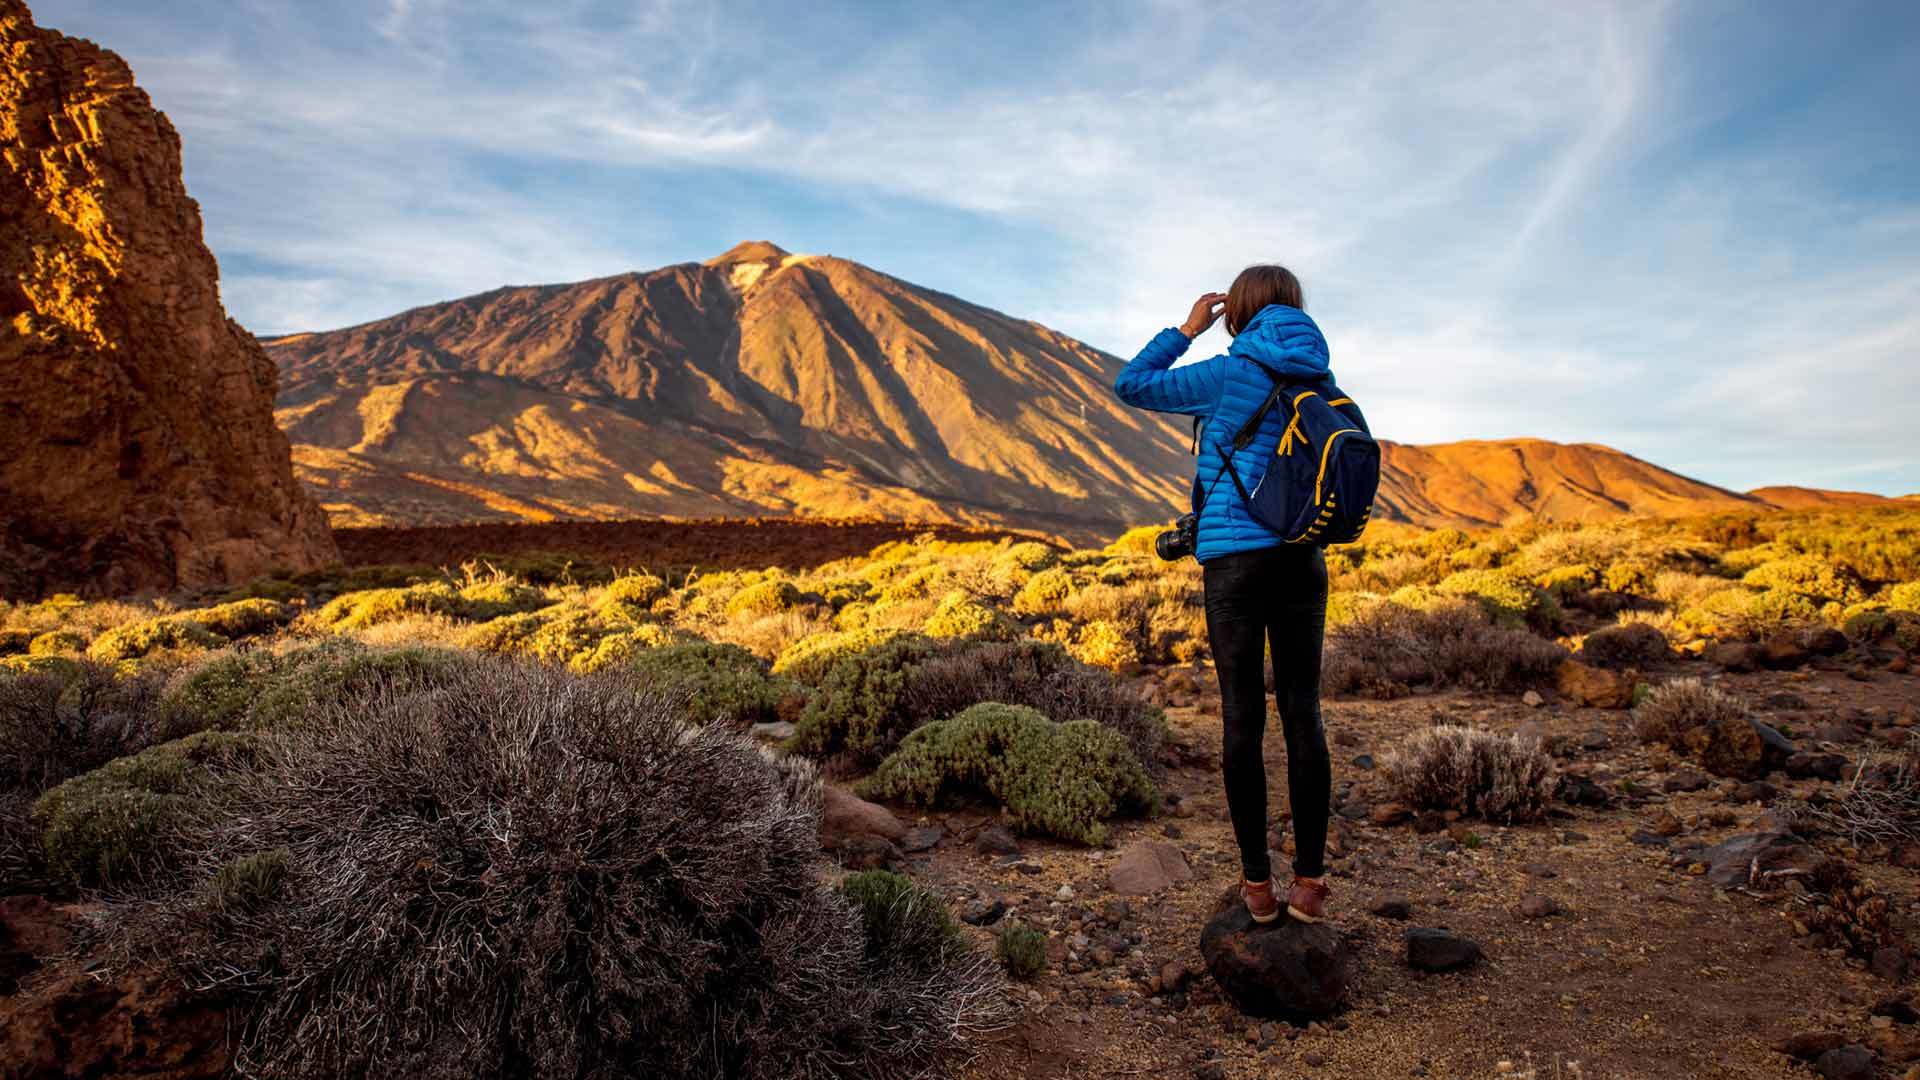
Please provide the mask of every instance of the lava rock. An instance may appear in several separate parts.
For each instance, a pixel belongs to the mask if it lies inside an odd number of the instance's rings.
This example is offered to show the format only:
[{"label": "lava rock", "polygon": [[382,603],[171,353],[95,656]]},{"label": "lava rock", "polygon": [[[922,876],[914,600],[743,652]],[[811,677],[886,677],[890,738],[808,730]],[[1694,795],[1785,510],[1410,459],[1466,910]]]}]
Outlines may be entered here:
[{"label": "lava rock", "polygon": [[1569,805],[1605,808],[1611,804],[1612,798],[1605,789],[1588,777],[1568,774],[1561,777],[1557,789],[1557,794],[1561,801]]},{"label": "lava rock", "polygon": [[1375,902],[1368,910],[1376,916],[1404,922],[1411,917],[1411,905],[1409,900],[1403,897],[1388,897]]},{"label": "lava rock", "polygon": [[1863,1046],[1853,1044],[1827,1050],[1813,1060],[1813,1070],[1825,1080],[1872,1080],[1874,1073],[1873,1054]]},{"label": "lava rock", "polygon": [[860,798],[834,785],[823,785],[823,799],[820,831],[822,849],[839,850],[851,847],[863,838],[875,838],[895,844],[906,836],[907,827],[886,807]]},{"label": "lava rock", "polygon": [[1003,900],[996,898],[991,900],[973,900],[963,907],[960,915],[961,921],[970,925],[982,927],[993,925],[1006,915],[1008,907]]},{"label": "lava rock", "polygon": [[1407,964],[1417,970],[1435,973],[1459,970],[1475,965],[1484,955],[1481,946],[1470,938],[1443,929],[1417,927],[1407,930],[1404,936]]},{"label": "lava rock", "polygon": [[1235,891],[1231,889],[1201,934],[1200,948],[1210,973],[1227,998],[1245,1015],[1301,1023],[1327,1018],[1343,1006],[1347,998],[1353,965],[1351,950],[1332,927],[1325,923],[1302,923],[1286,917],[1265,925],[1255,924]]},{"label": "lava rock", "polygon": [[1603,668],[1593,667],[1570,659],[1562,662],[1555,672],[1556,688],[1561,696],[1576,704],[1609,709],[1623,709],[1631,706],[1634,692],[1634,680],[1620,673]]},{"label": "lava rock", "polygon": [[1773,785],[1763,780],[1757,780],[1740,784],[1732,790],[1728,797],[1728,801],[1736,803],[1758,803],[1764,806],[1773,802],[1779,795],[1778,789]]},{"label": "lava rock", "polygon": [[1521,899],[1519,906],[1519,914],[1524,918],[1532,919],[1545,918],[1561,913],[1561,906],[1550,897],[1538,894],[1529,894]]},{"label": "lava rock", "polygon": [[1763,650],[1759,645],[1748,642],[1727,642],[1714,645],[1706,651],[1705,658],[1725,671],[1733,673],[1745,673],[1754,671],[1760,666]]},{"label": "lava rock", "polygon": [[1814,778],[1831,781],[1838,781],[1845,775],[1850,763],[1846,756],[1835,753],[1797,752],[1788,757],[1783,767],[1790,778],[1799,779]]},{"label": "lava rock", "polygon": [[983,854],[994,855],[1014,855],[1020,852],[1020,845],[1011,832],[1002,826],[992,826],[982,830],[975,838],[974,843],[976,850]]},{"label": "lava rock", "polygon": [[1662,783],[1663,792],[1671,793],[1692,792],[1702,790],[1710,784],[1709,778],[1699,772],[1691,770],[1680,770],[1668,776]]},{"label": "lava rock", "polygon": [[1779,832],[1759,832],[1739,835],[1694,853],[1692,858],[1707,864],[1706,878],[1710,883],[1726,888],[1744,886],[1768,871],[1791,870],[1812,871],[1825,857],[1794,834]]},{"label": "lava rock", "polygon": [[1773,1043],[1771,1048],[1777,1052],[1805,1062],[1811,1062],[1825,1052],[1847,1045],[1848,1039],[1843,1033],[1832,1031],[1808,1031],[1798,1033]]},{"label": "lava rock", "polygon": [[1831,627],[1817,627],[1804,632],[1800,640],[1801,646],[1813,655],[1827,657],[1837,656],[1846,652],[1851,648],[1851,642],[1841,630]]},{"label": "lava rock", "polygon": [[924,852],[935,848],[944,836],[944,831],[938,826],[910,828],[899,843],[903,851],[910,853]]},{"label": "lava rock", "polygon": [[1175,845],[1162,841],[1142,841],[1129,846],[1109,873],[1109,885],[1116,893],[1142,895],[1157,892],[1176,883],[1190,881],[1193,874],[1182,851]]}]

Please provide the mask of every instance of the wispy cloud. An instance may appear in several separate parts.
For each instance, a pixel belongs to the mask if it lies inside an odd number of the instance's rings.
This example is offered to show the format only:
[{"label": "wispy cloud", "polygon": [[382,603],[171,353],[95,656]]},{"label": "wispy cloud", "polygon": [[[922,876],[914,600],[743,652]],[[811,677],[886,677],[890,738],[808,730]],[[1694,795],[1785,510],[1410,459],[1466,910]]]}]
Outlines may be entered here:
[{"label": "wispy cloud", "polygon": [[[1176,3],[1075,12],[1039,4],[879,15],[863,6],[786,9],[731,4],[352,0],[339,4],[39,0],[39,18],[119,48],[180,129],[235,315],[264,332],[339,325],[509,282],[565,280],[707,256],[761,225],[773,240],[846,254],[1127,353],[1248,262],[1281,259],[1301,271],[1342,373],[1384,432],[1408,441],[1524,434],[1609,443],[1733,487],[1786,482],[1920,489],[1910,432],[1919,400],[1920,194],[1897,178],[1920,171],[1920,140],[1893,102],[1920,93],[1911,19],[1850,23],[1649,3],[1544,6],[1302,3],[1277,10],[1200,12]],[[1808,408],[1841,392],[1847,407]]]}]

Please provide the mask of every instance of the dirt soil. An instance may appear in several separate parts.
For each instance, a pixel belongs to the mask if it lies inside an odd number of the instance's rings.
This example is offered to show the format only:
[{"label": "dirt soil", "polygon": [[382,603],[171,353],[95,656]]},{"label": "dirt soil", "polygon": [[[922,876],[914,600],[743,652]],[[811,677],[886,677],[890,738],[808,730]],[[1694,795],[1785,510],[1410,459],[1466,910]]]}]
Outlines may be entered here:
[{"label": "dirt soil", "polygon": [[653,520],[493,523],[409,528],[381,527],[335,529],[333,534],[346,566],[405,564],[451,566],[483,557],[563,552],[576,559],[619,567],[753,569],[776,565],[802,570],[848,556],[863,555],[884,543],[930,535],[942,540],[1047,539],[1019,531],[956,525],[833,519],[719,519],[691,521]]},{"label": "dirt soil", "polygon": [[[959,1072],[969,1080],[1018,1078],[1320,1076],[1334,1078],[1501,1076],[1803,1078],[1814,1074],[1768,1046],[1799,1031],[1834,1030],[1867,1041],[1870,1005],[1899,989],[1855,960],[1810,949],[1790,926],[1791,898],[1716,889],[1671,852],[1745,832],[1764,807],[1726,802],[1727,780],[1693,793],[1661,794],[1661,781],[1687,764],[1641,748],[1629,731],[1629,713],[1547,703],[1531,709],[1515,697],[1444,693],[1392,702],[1332,701],[1324,712],[1335,758],[1336,804],[1385,802],[1385,785],[1363,756],[1381,757],[1410,731],[1440,720],[1567,737],[1561,767],[1589,772],[1611,790],[1628,780],[1647,792],[1604,810],[1558,806],[1549,822],[1517,828],[1465,822],[1453,836],[1336,817],[1334,832],[1347,851],[1331,861],[1332,919],[1355,948],[1358,962],[1348,1010],[1329,1023],[1305,1030],[1243,1018],[1217,994],[1199,959],[1198,936],[1221,893],[1237,880],[1237,859],[1214,764],[1219,748],[1217,697],[1169,713],[1185,761],[1166,781],[1181,803],[1159,819],[1120,825],[1113,851],[1092,851],[1023,838],[1018,858],[982,855],[966,839],[990,820],[985,813],[947,815],[948,838],[906,868],[963,907],[972,898],[1005,900],[1010,914],[1054,935],[1050,969],[1020,990],[1022,1021]],[[1905,674],[1825,671],[1724,676],[1724,684],[1754,701],[1789,690],[1808,706],[1761,717],[1790,726],[1809,749],[1811,726],[1848,718],[1873,735],[1837,751],[1855,755],[1883,749],[1878,737],[1915,724],[1920,680]],[[1184,851],[1195,877],[1151,897],[1126,897],[1126,915],[1113,922],[1107,872],[1127,844],[1168,839]],[[1403,963],[1402,934],[1408,926],[1441,926],[1483,944],[1487,960],[1464,973],[1423,975]],[[1880,863],[1863,865],[1863,875],[1891,898],[1896,926],[1914,935],[1916,873]],[[1156,994],[1152,978],[1171,960],[1199,973],[1186,993]],[[1284,755],[1277,735],[1267,740],[1272,806],[1285,807]],[[1109,966],[1065,946],[1076,932],[1120,948]],[[1630,838],[1664,810],[1678,817],[1683,831],[1667,840]],[[1529,920],[1517,909],[1529,893],[1552,898],[1563,913]],[[1409,900],[1412,918],[1403,923],[1368,912],[1386,897]],[[1680,662],[1661,676],[1711,673],[1703,662]],[[1786,781],[1782,797],[1809,793],[1822,781]],[[1883,1064],[1879,1076],[1902,1076],[1907,1066]]]}]

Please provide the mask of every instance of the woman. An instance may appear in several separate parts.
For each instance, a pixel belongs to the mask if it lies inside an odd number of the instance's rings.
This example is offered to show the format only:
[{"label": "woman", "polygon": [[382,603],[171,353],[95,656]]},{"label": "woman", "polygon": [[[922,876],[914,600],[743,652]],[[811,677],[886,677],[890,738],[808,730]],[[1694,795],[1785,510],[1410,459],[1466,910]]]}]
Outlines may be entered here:
[{"label": "woman", "polygon": [[[1299,280],[1281,266],[1261,265],[1244,269],[1226,294],[1208,293],[1198,298],[1183,326],[1162,330],[1118,375],[1115,393],[1130,406],[1203,418],[1194,500],[1198,518],[1195,554],[1202,564],[1209,643],[1221,687],[1223,732],[1222,768],[1229,810],[1243,866],[1242,896],[1255,922],[1272,922],[1279,914],[1267,843],[1266,776],[1262,750],[1266,718],[1262,645],[1271,645],[1275,689],[1286,743],[1288,781],[1296,850],[1286,904],[1289,915],[1309,923],[1324,918],[1329,890],[1322,880],[1332,772],[1319,707],[1319,685],[1328,574],[1318,546],[1287,543],[1251,517],[1232,483],[1218,483],[1229,467],[1250,491],[1276,451],[1286,422],[1284,405],[1272,408],[1244,449],[1230,452],[1234,436],[1260,408],[1278,382],[1334,391],[1325,339],[1304,310]],[[1233,341],[1227,353],[1198,363],[1172,367],[1193,339],[1223,315]]]}]

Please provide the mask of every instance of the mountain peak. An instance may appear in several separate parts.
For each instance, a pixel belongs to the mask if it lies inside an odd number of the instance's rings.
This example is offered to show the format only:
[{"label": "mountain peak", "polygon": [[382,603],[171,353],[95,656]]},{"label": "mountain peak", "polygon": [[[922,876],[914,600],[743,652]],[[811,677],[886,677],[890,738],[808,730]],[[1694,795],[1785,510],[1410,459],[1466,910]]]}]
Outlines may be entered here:
[{"label": "mountain peak", "polygon": [[783,259],[789,255],[787,251],[767,240],[742,241],[720,255],[708,260],[705,265],[710,266],[721,266],[738,263],[771,261]]}]

